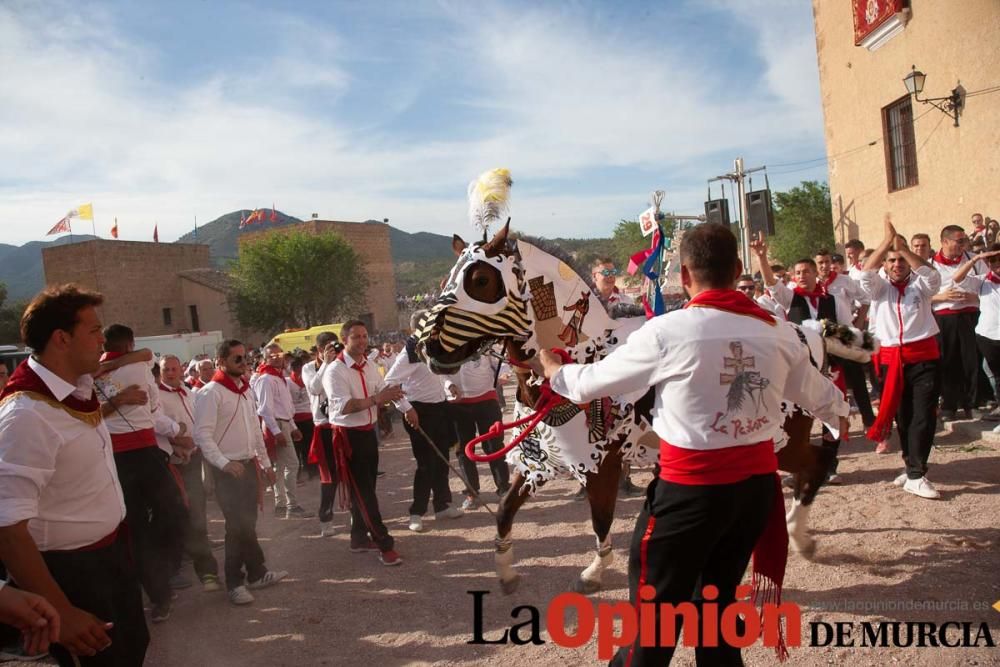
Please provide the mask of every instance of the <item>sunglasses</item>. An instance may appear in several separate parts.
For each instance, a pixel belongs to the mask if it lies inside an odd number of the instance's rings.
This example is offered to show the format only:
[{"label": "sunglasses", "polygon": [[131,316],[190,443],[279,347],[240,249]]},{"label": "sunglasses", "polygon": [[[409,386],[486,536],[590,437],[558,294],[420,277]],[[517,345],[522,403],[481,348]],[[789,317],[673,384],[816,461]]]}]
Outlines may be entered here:
[{"label": "sunglasses", "polygon": [[753,285],[745,285],[739,286],[739,285],[735,288],[740,291],[749,291],[751,292],[755,290],[755,286]]},{"label": "sunglasses", "polygon": [[609,269],[605,268],[594,272],[594,275],[601,275],[605,277],[617,276],[621,274],[618,269]]}]

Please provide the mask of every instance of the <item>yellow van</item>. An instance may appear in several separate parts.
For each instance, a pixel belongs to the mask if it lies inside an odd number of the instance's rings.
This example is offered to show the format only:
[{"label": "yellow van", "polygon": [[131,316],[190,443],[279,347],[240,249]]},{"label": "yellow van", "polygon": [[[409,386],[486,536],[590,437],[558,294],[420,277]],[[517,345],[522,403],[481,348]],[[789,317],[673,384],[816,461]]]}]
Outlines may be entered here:
[{"label": "yellow van", "polygon": [[331,332],[335,334],[339,337],[343,323],[335,323],[331,324],[320,325],[306,329],[287,330],[273,337],[268,344],[276,343],[281,346],[282,350],[289,352],[298,348],[307,351],[316,344],[315,340],[317,335],[323,332]]}]

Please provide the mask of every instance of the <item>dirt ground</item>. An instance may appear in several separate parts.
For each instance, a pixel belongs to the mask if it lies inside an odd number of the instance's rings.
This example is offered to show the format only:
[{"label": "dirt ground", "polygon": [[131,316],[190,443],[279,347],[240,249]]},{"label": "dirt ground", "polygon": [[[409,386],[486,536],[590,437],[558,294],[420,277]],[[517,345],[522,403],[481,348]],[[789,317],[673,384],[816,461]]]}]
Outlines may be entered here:
[{"label": "dirt ground", "polygon": [[[552,483],[521,511],[514,530],[516,556],[523,579],[519,590],[511,596],[501,595],[493,571],[494,522],[486,511],[478,510],[454,521],[425,520],[428,532],[416,535],[406,529],[413,465],[408,441],[397,424],[395,436],[384,443],[379,484],[380,506],[405,562],[401,567],[384,568],[374,555],[348,552],[347,513],[337,510],[337,536],[320,539],[317,520],[279,520],[265,512],[257,526],[270,568],[290,571],[287,581],[258,593],[255,604],[239,608],[229,605],[223,593],[206,594],[195,588],[181,591],[171,619],[153,627],[147,664],[156,666],[341,665],[599,665],[595,640],[577,649],[560,648],[542,631],[543,645],[472,645],[473,598],[467,591],[484,590],[485,638],[494,638],[513,623],[510,612],[518,605],[534,605],[544,616],[549,600],[569,587],[592,557],[593,540],[586,503],[573,501],[574,483]],[[784,597],[802,606],[803,647],[792,649],[789,665],[1000,665],[997,648],[809,648],[811,621],[964,621],[989,624],[994,640],[1000,642],[1000,614],[989,607],[1000,598],[1000,542],[996,525],[1000,506],[1000,446],[966,424],[939,434],[929,476],[944,496],[941,501],[928,501],[906,494],[889,483],[901,469],[898,451],[880,457],[860,435],[842,451],[843,485],[821,490],[811,522],[820,547],[813,562],[791,554]],[[622,499],[614,523],[615,562],[597,599],[610,602],[627,600],[627,545],[642,499]],[[773,650],[756,645],[743,652],[748,665],[776,664]],[[299,488],[302,502],[311,511],[318,507],[318,485],[311,483]],[[211,537],[221,540],[224,526],[217,508],[211,503]],[[681,648],[672,664],[693,665],[693,650]],[[648,482],[650,473],[637,473],[636,482]],[[483,494],[495,505],[496,494]]]}]

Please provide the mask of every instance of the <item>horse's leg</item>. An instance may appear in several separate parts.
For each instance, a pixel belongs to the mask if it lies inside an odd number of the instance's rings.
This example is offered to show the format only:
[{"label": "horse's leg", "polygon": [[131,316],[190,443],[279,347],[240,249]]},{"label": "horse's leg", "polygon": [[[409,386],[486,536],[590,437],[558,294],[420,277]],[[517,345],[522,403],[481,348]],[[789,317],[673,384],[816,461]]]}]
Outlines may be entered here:
[{"label": "horse's leg", "polygon": [[617,452],[605,456],[596,473],[587,473],[586,489],[591,511],[591,520],[596,539],[596,553],[590,565],[582,571],[574,586],[574,591],[585,594],[591,594],[601,589],[603,572],[610,566],[613,559],[610,536],[610,531],[613,520],[622,466],[622,460]]},{"label": "horse's leg", "polygon": [[506,594],[513,593],[518,587],[520,576],[516,571],[513,565],[514,561],[511,533],[514,516],[527,499],[527,494],[520,493],[525,481],[520,472],[515,471],[512,477],[510,488],[500,501],[496,518],[497,524],[497,536],[495,540],[495,565],[502,592]]},{"label": "horse's leg", "polygon": [[809,533],[808,522],[812,503],[819,489],[824,483],[831,460],[834,455],[832,449],[812,445],[809,438],[813,419],[801,413],[796,413],[785,421],[785,429],[788,434],[788,445],[778,452],[778,468],[794,474],[793,498],[791,508],[786,515],[786,522],[791,544],[794,550],[806,558],[811,558],[815,554],[816,542]]}]

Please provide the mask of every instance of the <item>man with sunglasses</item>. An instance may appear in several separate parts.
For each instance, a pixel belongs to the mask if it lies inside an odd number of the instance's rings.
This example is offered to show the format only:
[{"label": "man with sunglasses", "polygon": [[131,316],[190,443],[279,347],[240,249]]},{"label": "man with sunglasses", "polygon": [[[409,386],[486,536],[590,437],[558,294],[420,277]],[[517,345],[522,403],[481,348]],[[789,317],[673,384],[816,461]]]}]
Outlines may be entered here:
[{"label": "man with sunglasses", "polygon": [[235,605],[250,604],[255,600],[249,589],[259,589],[275,584],[287,576],[286,571],[270,571],[266,568],[264,555],[257,538],[256,527],[260,474],[270,484],[274,484],[275,478],[260,429],[254,396],[244,378],[248,361],[245,347],[240,341],[229,339],[219,343],[217,350],[217,369],[212,379],[202,390],[194,410],[195,432],[194,438],[204,457],[212,466],[217,501],[225,519],[225,582],[230,602]]},{"label": "man with sunglasses", "polygon": [[592,266],[592,274],[598,295],[602,301],[609,308],[618,304],[635,305],[634,300],[620,291],[616,285],[616,279],[620,272],[615,266],[613,260],[607,257],[599,257]]}]

